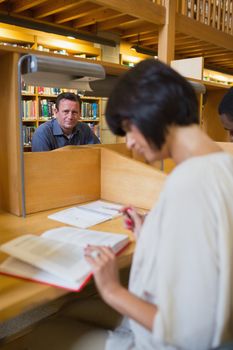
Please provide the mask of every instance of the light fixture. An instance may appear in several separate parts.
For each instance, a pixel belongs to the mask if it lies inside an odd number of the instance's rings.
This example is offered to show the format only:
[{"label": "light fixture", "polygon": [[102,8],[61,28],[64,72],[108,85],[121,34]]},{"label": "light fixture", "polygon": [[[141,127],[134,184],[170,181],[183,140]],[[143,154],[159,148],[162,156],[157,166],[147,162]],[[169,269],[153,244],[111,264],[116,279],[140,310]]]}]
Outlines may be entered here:
[{"label": "light fixture", "polygon": [[21,79],[22,77],[25,83],[38,86],[59,87],[83,90],[90,89],[89,82],[106,78],[105,77],[105,69],[99,64],[82,61],[76,61],[62,57],[61,58],[55,57],[29,54],[21,57],[18,62],[18,104],[20,112],[19,120],[20,138],[20,162],[21,180],[22,202],[22,216],[26,217],[25,198],[25,190],[24,167],[24,156],[23,133],[23,125],[22,121],[23,117],[23,109],[21,103]]},{"label": "light fixture", "polygon": [[151,56],[157,57],[157,52],[151,49],[141,46],[137,44],[136,45],[132,45],[131,48],[131,50],[133,50],[137,52],[138,53],[139,53]]},{"label": "light fixture", "polygon": [[82,61],[76,61],[65,58],[37,55],[26,55],[22,62],[21,72],[23,79],[26,84],[31,85],[53,87],[57,87],[75,89],[83,91],[84,90],[91,90],[88,82],[105,78],[105,69],[99,64]]}]

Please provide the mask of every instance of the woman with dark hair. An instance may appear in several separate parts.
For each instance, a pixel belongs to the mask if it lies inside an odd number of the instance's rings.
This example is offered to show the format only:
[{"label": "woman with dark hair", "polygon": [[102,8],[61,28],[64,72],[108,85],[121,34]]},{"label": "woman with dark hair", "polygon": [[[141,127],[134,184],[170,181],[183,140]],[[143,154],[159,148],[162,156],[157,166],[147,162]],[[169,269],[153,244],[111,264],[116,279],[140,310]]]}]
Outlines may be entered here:
[{"label": "woman with dark hair", "polygon": [[[88,327],[81,337],[78,326],[76,339],[68,349],[109,349],[113,350],[144,349],[169,349],[206,350],[233,338],[233,175],[233,157],[225,152],[205,134],[198,127],[198,110],[196,96],[190,84],[182,77],[168,66],[156,60],[145,60],[127,72],[119,81],[111,95],[107,106],[106,119],[112,131],[119,135],[126,135],[127,146],[145,157],[149,163],[171,157],[177,166],[167,178],[159,200],[144,219],[132,208],[126,207],[122,209],[125,216],[125,224],[137,234],[137,243],[130,275],[129,290],[122,286],[119,280],[115,256],[109,248],[86,247],[86,258],[92,266],[96,285],[104,301],[124,316],[121,325],[110,333],[95,329],[94,333]],[[93,347],[84,347],[91,338],[91,334],[95,334],[92,340]],[[97,254],[93,255],[92,250],[97,250]]]}]

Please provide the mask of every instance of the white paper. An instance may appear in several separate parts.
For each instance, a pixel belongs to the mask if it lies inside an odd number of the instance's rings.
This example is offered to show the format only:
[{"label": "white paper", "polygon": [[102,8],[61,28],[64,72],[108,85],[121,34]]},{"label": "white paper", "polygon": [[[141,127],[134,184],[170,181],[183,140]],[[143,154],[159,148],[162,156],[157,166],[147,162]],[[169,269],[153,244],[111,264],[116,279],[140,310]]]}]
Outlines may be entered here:
[{"label": "white paper", "polygon": [[68,224],[82,228],[86,228],[100,223],[111,219],[119,215],[119,209],[123,206],[118,204],[106,202],[99,200],[87,204],[66,209],[55,213],[48,216],[48,218],[64,223]]}]

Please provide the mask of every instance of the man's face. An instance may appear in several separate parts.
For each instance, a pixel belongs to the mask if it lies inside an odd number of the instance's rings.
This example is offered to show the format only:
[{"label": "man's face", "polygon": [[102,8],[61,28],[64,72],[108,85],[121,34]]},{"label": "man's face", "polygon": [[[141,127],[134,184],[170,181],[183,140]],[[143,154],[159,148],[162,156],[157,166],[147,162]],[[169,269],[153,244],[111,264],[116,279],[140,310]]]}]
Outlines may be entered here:
[{"label": "man's face", "polygon": [[229,138],[232,143],[233,141],[233,120],[231,120],[229,116],[225,114],[224,114],[220,115],[220,116],[224,129],[228,131],[229,131]]},{"label": "man's face", "polygon": [[60,126],[65,134],[71,134],[78,121],[80,118],[80,107],[78,102],[73,101],[66,99],[62,99],[59,104],[59,108],[55,110],[55,114],[58,122]]}]

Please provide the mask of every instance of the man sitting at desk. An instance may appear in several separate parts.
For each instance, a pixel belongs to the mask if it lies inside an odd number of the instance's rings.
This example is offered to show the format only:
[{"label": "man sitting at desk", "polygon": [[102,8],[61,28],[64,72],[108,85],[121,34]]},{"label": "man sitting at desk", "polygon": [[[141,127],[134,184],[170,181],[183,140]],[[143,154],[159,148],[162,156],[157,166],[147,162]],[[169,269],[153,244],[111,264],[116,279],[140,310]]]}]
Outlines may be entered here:
[{"label": "man sitting at desk", "polygon": [[69,145],[73,145],[96,144],[100,143],[99,139],[92,131],[89,126],[85,123],[80,122],[81,110],[81,100],[79,96],[69,92],[59,94],[56,100],[55,118],[39,126],[34,133],[32,140],[32,151],[36,152],[49,151]]},{"label": "man sitting at desk", "polygon": [[221,119],[222,124],[225,130],[229,131],[229,141],[233,142],[233,87],[231,87],[228,91],[223,97],[219,105],[218,111]]}]

